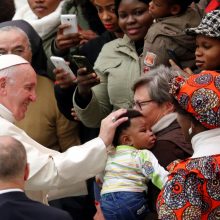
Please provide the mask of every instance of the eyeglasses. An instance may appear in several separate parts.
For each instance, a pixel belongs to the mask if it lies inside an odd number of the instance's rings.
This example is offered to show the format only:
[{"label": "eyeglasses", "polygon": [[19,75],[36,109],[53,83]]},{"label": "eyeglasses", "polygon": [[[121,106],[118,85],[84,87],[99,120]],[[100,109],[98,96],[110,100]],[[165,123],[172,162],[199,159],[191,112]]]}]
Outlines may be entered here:
[{"label": "eyeglasses", "polygon": [[139,110],[142,110],[142,106],[146,105],[151,102],[155,100],[147,100],[145,101],[134,101],[133,103],[133,107],[135,107]]}]

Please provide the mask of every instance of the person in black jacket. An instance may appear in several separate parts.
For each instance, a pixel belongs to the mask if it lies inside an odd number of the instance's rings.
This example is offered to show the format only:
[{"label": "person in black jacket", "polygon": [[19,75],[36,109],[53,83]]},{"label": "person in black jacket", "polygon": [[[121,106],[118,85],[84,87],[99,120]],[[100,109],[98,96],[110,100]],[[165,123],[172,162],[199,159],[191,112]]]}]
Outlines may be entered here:
[{"label": "person in black jacket", "polygon": [[25,149],[22,143],[12,137],[6,136],[0,136],[0,149],[1,147],[0,156],[0,207],[1,219],[8,220],[36,220],[40,219],[61,220],[71,220],[71,218],[67,212],[51,207],[42,204],[38,202],[32,200],[27,197],[24,192],[24,188],[25,182],[28,178],[29,170],[29,166],[27,162],[27,157]]}]

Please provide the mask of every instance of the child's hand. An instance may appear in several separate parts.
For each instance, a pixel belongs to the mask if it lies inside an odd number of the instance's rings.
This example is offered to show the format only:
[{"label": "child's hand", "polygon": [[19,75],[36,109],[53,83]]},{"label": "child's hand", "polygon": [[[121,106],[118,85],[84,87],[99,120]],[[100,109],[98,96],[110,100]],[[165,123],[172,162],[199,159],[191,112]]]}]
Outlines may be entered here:
[{"label": "child's hand", "polygon": [[193,74],[192,70],[188,67],[183,70],[171,59],[170,58],[169,62],[173,70],[177,71],[179,75],[181,75],[188,78],[191,74]]},{"label": "child's hand", "polygon": [[147,130],[146,135],[150,136],[148,138],[148,142],[146,146],[148,146],[147,149],[151,149],[153,146],[156,140],[156,136],[154,134],[151,130]]},{"label": "child's hand", "polygon": [[194,74],[192,70],[188,67],[186,67],[185,69],[184,67],[184,71],[186,74],[187,72],[189,76],[193,74]]}]

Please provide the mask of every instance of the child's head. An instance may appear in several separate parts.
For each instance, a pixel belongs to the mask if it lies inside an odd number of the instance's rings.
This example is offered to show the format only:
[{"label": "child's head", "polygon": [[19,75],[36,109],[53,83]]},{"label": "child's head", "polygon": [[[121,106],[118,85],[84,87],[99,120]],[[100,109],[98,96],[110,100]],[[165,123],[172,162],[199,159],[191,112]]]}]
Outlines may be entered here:
[{"label": "child's head", "polygon": [[171,16],[177,15],[186,11],[189,5],[193,2],[198,2],[198,0],[152,0],[149,5],[149,11],[154,18],[159,18]]},{"label": "child's head", "polygon": [[190,35],[196,35],[196,49],[195,53],[196,59],[196,65],[199,69],[204,70],[219,70],[220,68],[220,58],[219,60],[220,54],[220,10],[216,10],[211,12],[204,16],[201,22],[198,27],[186,29],[186,33]]},{"label": "child's head", "polygon": [[131,109],[133,110],[129,110],[124,114],[120,117],[128,117],[128,120],[123,123],[116,129],[115,136],[113,141],[113,145],[115,146],[120,145],[126,145],[133,146],[138,149],[148,149],[152,147],[155,141],[155,137],[150,129],[146,124],[145,120],[143,116],[139,111],[135,110]]}]

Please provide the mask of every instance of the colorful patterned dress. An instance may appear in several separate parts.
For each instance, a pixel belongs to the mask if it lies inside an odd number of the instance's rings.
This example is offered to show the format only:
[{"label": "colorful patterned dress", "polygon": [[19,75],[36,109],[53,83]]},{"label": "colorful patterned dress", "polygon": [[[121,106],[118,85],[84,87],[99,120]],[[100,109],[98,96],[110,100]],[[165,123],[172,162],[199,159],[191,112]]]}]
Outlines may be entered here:
[{"label": "colorful patterned dress", "polygon": [[174,161],[168,168],[170,172],[168,180],[166,184],[160,193],[158,197],[157,204],[157,208],[159,219],[170,220],[174,220],[178,219],[185,220],[201,220],[206,219],[213,220],[220,219],[220,154],[217,155],[200,157],[196,158],[190,158],[185,160],[179,161]]}]

